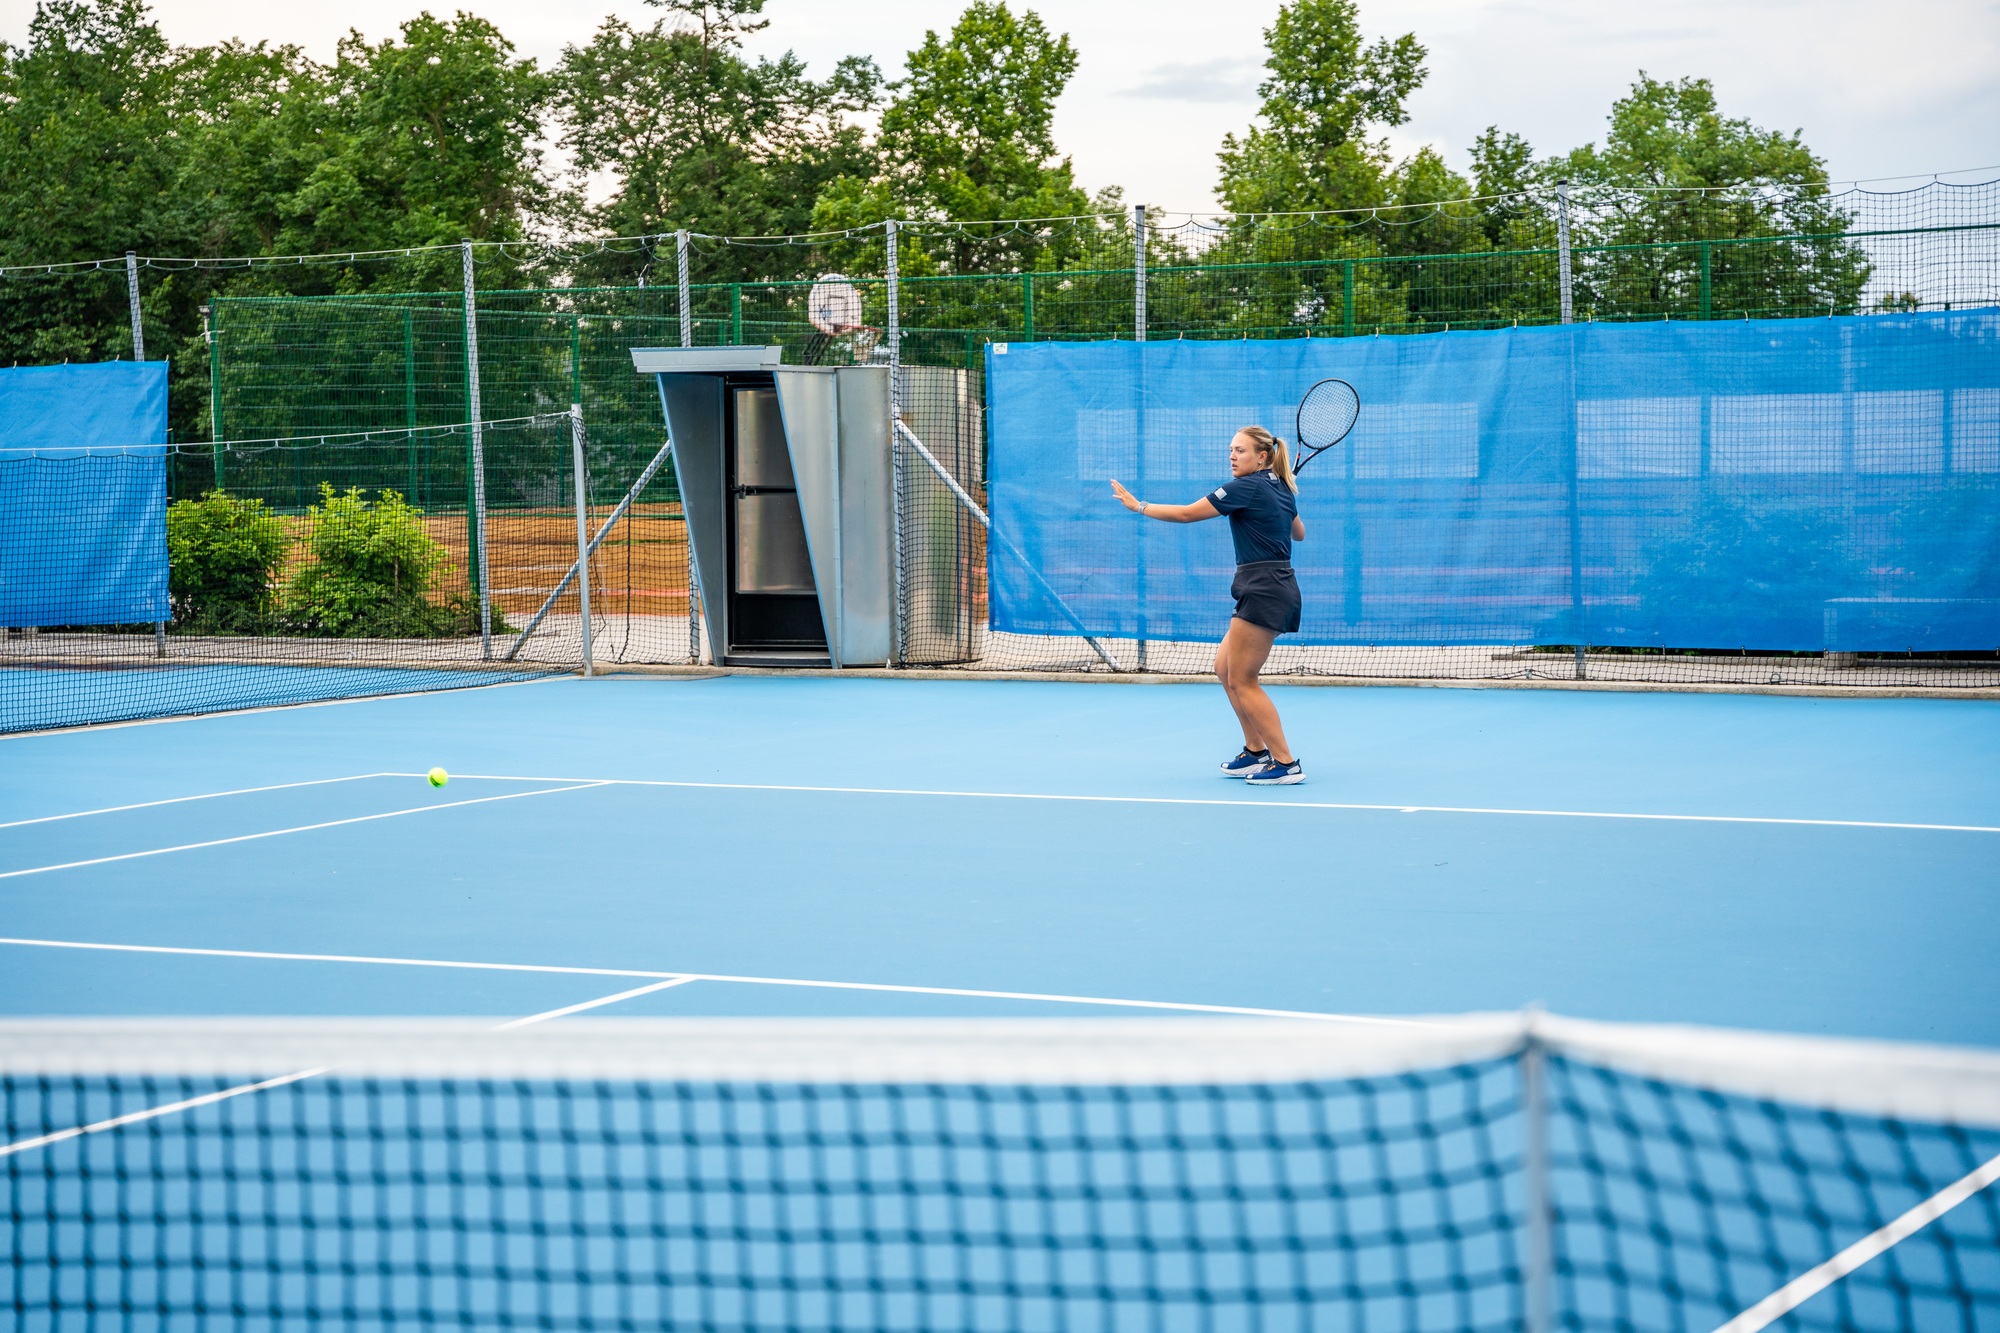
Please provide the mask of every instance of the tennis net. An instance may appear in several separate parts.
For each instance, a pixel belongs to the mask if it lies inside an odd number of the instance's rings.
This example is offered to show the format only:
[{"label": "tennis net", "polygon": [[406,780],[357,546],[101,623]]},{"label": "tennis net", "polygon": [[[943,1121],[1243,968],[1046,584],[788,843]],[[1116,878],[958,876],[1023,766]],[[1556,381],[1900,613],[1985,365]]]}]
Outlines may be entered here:
[{"label": "tennis net", "polygon": [[[636,478],[594,450],[569,412],[502,421],[205,444],[0,451],[0,668],[0,732],[521,681],[580,669],[586,661],[687,662],[694,653],[686,537],[664,452]],[[590,535],[590,630],[586,638],[578,566],[579,511]]]},{"label": "tennis net", "polygon": [[17,1328],[317,1325],[746,1330],[1672,1330],[2000,1328],[2000,1208],[1987,1184],[2000,1167],[2000,1054],[1499,1015],[1422,1022],[574,1020],[510,1032],[436,1021],[18,1021],[0,1024],[11,1307]]}]

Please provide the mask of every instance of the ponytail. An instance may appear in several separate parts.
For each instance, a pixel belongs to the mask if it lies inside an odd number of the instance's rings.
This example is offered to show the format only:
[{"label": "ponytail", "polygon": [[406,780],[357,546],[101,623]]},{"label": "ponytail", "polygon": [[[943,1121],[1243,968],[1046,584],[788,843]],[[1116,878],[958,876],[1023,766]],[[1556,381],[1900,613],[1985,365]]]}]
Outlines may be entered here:
[{"label": "ponytail", "polygon": [[1268,469],[1296,495],[1298,487],[1289,458],[1286,442],[1260,426],[1246,426],[1237,432],[1252,439],[1259,453],[1266,458]]}]

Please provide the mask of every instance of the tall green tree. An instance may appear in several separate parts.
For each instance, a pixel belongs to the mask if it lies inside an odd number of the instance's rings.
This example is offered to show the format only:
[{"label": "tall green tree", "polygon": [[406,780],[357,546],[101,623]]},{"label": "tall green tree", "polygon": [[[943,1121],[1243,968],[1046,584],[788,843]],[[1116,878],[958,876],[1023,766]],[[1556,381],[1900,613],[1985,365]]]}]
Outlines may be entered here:
[{"label": "tall green tree", "polygon": [[[175,191],[184,158],[181,62],[138,0],[48,0],[35,10],[25,48],[0,47],[0,264],[33,265],[115,256],[125,250],[183,252],[199,231],[197,215]],[[132,354],[122,271],[73,276],[16,278],[0,286],[0,358],[6,363],[104,359]]]},{"label": "tall green tree", "polygon": [[[814,80],[795,54],[751,60],[742,53],[743,39],[769,26],[760,16],[766,0],[649,0],[669,13],[645,30],[608,18],[587,45],[566,48],[561,68],[563,140],[579,173],[609,172],[616,184],[608,202],[577,210],[579,221],[614,235],[639,236],[683,228],[723,236],[778,236],[808,231],[814,202],[824,187],[838,179],[873,175],[875,156],[863,129],[850,118],[877,103],[881,76],[870,58],[848,57],[824,80]],[[790,276],[789,270],[810,257],[777,249],[723,249],[704,254],[703,278]],[[649,262],[644,253],[628,257],[604,256],[599,266],[628,272]]]},{"label": "tall green tree", "polygon": [[1412,33],[1365,43],[1355,0],[1290,0],[1265,32],[1267,77],[1259,84],[1261,122],[1242,137],[1227,135],[1220,153],[1221,177],[1217,193],[1228,208],[1240,213],[1367,208],[1384,202],[1391,153],[1378,131],[1407,121],[1406,100],[1423,83],[1425,49]]},{"label": "tall green tree", "polygon": [[1707,249],[1708,302],[1711,313],[1777,313],[1798,309],[1854,310],[1870,271],[1864,251],[1844,237],[1852,219],[1828,198],[1827,168],[1797,132],[1774,131],[1722,113],[1713,86],[1707,79],[1657,80],[1642,71],[1626,96],[1614,103],[1602,147],[1593,142],[1560,156],[1541,169],[1542,178],[1566,176],[1578,192],[1594,191],[1573,225],[1579,242],[1598,245],[1670,247],[1609,256],[1592,270],[1586,286],[1591,299],[1630,310],[1682,311],[1699,304],[1703,250],[1692,242],[1792,236],[1805,238],[1759,246],[1712,246]]},{"label": "tall green tree", "polygon": [[[889,86],[893,96],[882,114],[878,140],[882,169],[874,178],[837,180],[821,195],[814,222],[824,228],[866,225],[890,216],[958,222],[1063,217],[1091,212],[1092,200],[1075,180],[1070,160],[1060,154],[1052,132],[1056,104],[1077,66],[1077,52],[1066,34],[1053,33],[1035,11],[1013,12],[1004,0],[974,0],[944,37],[932,30],[907,58],[907,75]],[[1019,267],[1028,262],[1059,265],[1064,256],[1043,237],[1003,227],[954,233],[928,256],[959,271]],[[912,262],[925,261],[923,246],[912,240]]]}]

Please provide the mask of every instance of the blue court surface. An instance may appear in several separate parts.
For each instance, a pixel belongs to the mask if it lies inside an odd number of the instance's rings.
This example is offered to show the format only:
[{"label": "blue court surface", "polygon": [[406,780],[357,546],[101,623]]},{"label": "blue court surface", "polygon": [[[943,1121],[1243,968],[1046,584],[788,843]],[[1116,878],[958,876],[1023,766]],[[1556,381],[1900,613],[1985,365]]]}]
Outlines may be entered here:
[{"label": "blue court surface", "polygon": [[[1572,1016],[2000,1045],[2000,702],[1502,690],[1278,687],[1275,692],[1311,781],[1292,789],[1250,790],[1214,774],[1237,740],[1215,686],[751,677],[557,681],[4,739],[0,750],[0,1010],[10,1014],[530,1015],[577,1005],[605,1015],[1144,1015],[1083,1000],[1319,1013],[1416,1014],[1545,1006]],[[454,775],[442,790],[420,777],[436,764]]]}]

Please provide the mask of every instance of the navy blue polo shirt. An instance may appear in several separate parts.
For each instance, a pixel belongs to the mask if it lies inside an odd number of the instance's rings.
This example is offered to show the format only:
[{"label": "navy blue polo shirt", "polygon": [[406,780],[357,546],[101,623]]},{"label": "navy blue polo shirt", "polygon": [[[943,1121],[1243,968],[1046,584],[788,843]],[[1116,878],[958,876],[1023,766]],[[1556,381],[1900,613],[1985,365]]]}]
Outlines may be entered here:
[{"label": "navy blue polo shirt", "polygon": [[1272,561],[1290,561],[1292,548],[1292,522],[1297,513],[1296,496],[1272,471],[1261,470],[1247,476],[1235,477],[1206,495],[1210,503],[1220,513],[1228,516],[1237,564]]}]

